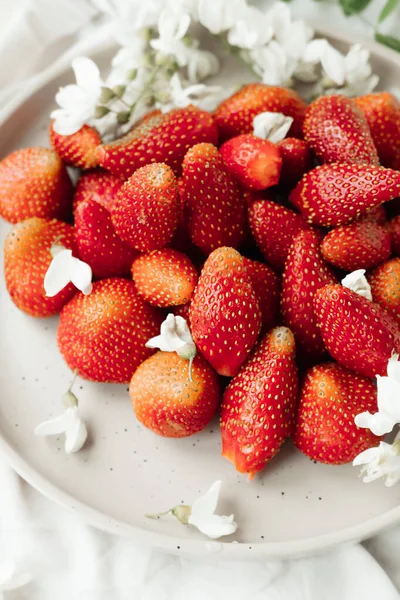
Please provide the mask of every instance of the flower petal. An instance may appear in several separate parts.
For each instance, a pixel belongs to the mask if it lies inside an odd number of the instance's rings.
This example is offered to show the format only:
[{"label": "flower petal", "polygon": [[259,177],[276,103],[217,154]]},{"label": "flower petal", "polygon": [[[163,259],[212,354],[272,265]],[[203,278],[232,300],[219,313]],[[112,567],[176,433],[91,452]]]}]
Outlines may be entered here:
[{"label": "flower petal", "polygon": [[359,466],[370,463],[372,461],[378,456],[379,458],[379,447],[374,447],[376,448],[369,448],[366,450],[357,455],[353,461],[353,466]]},{"label": "flower petal", "polygon": [[388,376],[397,381],[400,383],[400,366],[399,355],[395,353],[394,352],[388,362],[387,373]]},{"label": "flower petal", "polygon": [[368,299],[368,300],[372,301],[372,297],[371,288],[368,281],[365,276],[365,269],[360,269],[350,273],[346,277],[342,279],[341,284],[345,287]]},{"label": "flower petal", "polygon": [[56,295],[71,281],[70,276],[70,263],[72,256],[72,250],[66,249],[59,252],[52,260],[44,278],[44,288],[47,296],[52,297]]},{"label": "flower petal", "polygon": [[378,409],[392,419],[393,424],[400,422],[400,382],[390,377],[381,376],[377,376]]},{"label": "flower petal", "polygon": [[355,423],[358,427],[370,429],[376,436],[381,436],[387,433],[391,432],[396,422],[387,414],[383,412],[377,412],[373,414],[368,412],[364,412],[357,415],[354,420]]},{"label": "flower petal", "polygon": [[100,92],[101,83],[100,72],[95,62],[87,57],[75,57],[72,62],[72,68],[73,68],[77,84],[81,89],[91,94]]},{"label": "flower petal", "polygon": [[190,516],[188,523],[195,526],[204,534],[211,539],[217,539],[221,537],[233,534],[237,529],[237,525],[233,519],[233,515],[227,516],[222,516],[213,514],[208,516],[204,521],[200,520],[193,524]]},{"label": "flower petal", "polygon": [[66,409],[67,419],[68,421],[65,438],[65,450],[67,454],[75,453],[83,447],[86,441],[88,433],[84,420],[80,418],[78,407],[73,407]]},{"label": "flower petal", "polygon": [[38,436],[47,436],[58,435],[64,433],[66,429],[68,423],[68,419],[65,413],[43,422],[36,427],[34,433]]},{"label": "flower petal", "polygon": [[258,137],[269,140],[273,143],[276,143],[284,139],[290,128],[293,122],[293,118],[287,116],[282,113],[264,112],[254,116],[253,123],[253,134]]},{"label": "flower petal", "polygon": [[192,511],[188,521],[190,523],[196,526],[215,512],[217,506],[222,483],[220,480],[214,482],[206,493],[195,501],[192,506]]},{"label": "flower petal", "polygon": [[83,294],[87,295],[91,293],[92,289],[92,270],[90,266],[86,263],[71,255],[69,271],[70,275],[70,280]]}]

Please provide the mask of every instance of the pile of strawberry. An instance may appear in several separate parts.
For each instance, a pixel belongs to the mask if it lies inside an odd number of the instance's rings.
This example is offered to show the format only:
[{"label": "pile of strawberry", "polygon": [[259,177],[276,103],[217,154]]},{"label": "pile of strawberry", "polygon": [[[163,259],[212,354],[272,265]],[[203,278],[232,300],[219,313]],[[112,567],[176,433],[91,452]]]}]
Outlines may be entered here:
[{"label": "pile of strawberry", "polygon": [[[373,94],[352,100],[341,96],[321,97],[308,106],[294,91],[252,83],[222,103],[213,115],[191,106],[164,114],[153,110],[123,138],[103,145],[96,131],[87,125],[72,136],[60,136],[50,127],[52,149],[32,148],[16,151],[0,163],[0,214],[14,225],[5,242],[5,279],[12,301],[23,311],[38,318],[60,313],[58,346],[68,366],[90,381],[130,384],[130,395],[137,418],[155,433],[169,437],[183,437],[200,431],[220,409],[223,453],[241,471],[253,476],[276,454],[287,437],[292,436],[297,447],[311,459],[332,464],[344,464],[380,440],[369,431],[354,425],[355,414],[378,409],[374,376],[385,375],[391,353],[400,351],[400,203],[400,104],[388,93]],[[52,260],[52,245],[59,244],[90,265],[95,279],[91,293],[85,296],[70,283],[54,297],[46,297],[42,282]],[[187,360],[174,352],[155,351],[144,344],[158,333],[168,312],[185,317],[198,350],[190,379]],[[287,138],[276,144],[253,135],[253,117],[263,112],[278,112],[294,118]],[[366,268],[373,301],[339,284],[346,273]],[[82,169],[74,190],[65,165]]]}]

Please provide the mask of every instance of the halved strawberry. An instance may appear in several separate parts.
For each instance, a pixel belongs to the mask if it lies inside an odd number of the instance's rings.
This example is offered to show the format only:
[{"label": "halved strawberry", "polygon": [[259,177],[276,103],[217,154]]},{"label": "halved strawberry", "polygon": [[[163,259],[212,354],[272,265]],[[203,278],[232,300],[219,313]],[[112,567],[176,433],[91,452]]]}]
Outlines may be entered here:
[{"label": "halved strawberry", "polygon": [[218,377],[213,369],[202,356],[198,355],[194,359],[192,367],[192,379],[188,375],[188,361],[180,357],[176,353],[160,352],[143,362],[134,373],[130,383],[130,396],[136,417],[143,425],[158,435],[170,438],[180,438],[189,436],[199,432],[208,424],[217,411],[220,401],[220,389]]},{"label": "halved strawberry", "polygon": [[307,372],[301,389],[294,440],[297,447],[312,460],[329,464],[344,464],[352,461],[360,453],[368,448],[379,445],[379,439],[368,429],[361,429],[355,425],[354,420],[355,416],[364,411],[377,412],[377,389],[370,379],[356,374],[333,362],[316,365]]},{"label": "halved strawberry", "polygon": [[330,283],[335,283],[337,279],[322,257],[319,248],[319,239],[316,233],[309,231],[301,231],[296,236],[290,246],[282,279],[281,311],[284,321],[291,329],[295,336],[299,359],[304,363],[321,359],[326,352],[316,321],[314,313],[313,300],[315,293],[322,287]]},{"label": "halved strawberry", "polygon": [[111,220],[110,212],[99,203],[89,199],[80,202],[75,211],[75,236],[79,257],[91,267],[95,277],[101,278],[128,275],[133,261],[137,255],[136,251],[120,239],[116,232]]},{"label": "halved strawberry", "polygon": [[295,138],[285,138],[276,144],[280,152],[282,160],[282,167],[279,184],[288,188],[294,187],[302,177],[306,173],[312,168],[312,154],[307,144],[303,140]]},{"label": "halved strawberry", "polygon": [[279,271],[283,270],[290,245],[297,233],[303,230],[310,230],[310,228],[302,216],[272,201],[258,198],[253,200],[248,210],[248,219],[252,234],[256,242],[266,261]]},{"label": "halved strawberry", "polygon": [[379,305],[340,285],[326,285],[315,293],[314,306],[316,318],[323,340],[328,351],[334,359],[347,368],[367,377],[374,377],[378,375],[386,375],[388,361],[394,351],[400,354],[400,325]]},{"label": "halved strawberry", "polygon": [[303,125],[304,138],[322,163],[348,163],[374,165],[379,165],[379,158],[369,128],[367,120],[353,99],[340,95],[329,95],[320,97],[312,102],[307,110]]},{"label": "halved strawberry", "polygon": [[71,370],[77,370],[80,377],[94,381],[116,383],[125,383],[129,382],[135,370],[144,360],[152,355],[154,351],[145,346],[147,341],[158,334],[163,317],[162,312],[144,302],[137,292],[133,281],[120,278],[112,278],[94,282],[92,292],[88,295],[78,293],[64,307],[61,313],[57,337],[60,352]]},{"label": "halved strawberry", "polygon": [[335,266],[349,272],[360,269],[369,269],[388,259],[391,253],[390,240],[390,235],[386,228],[368,219],[363,219],[353,223],[338,227],[329,232],[324,238],[321,244],[321,251],[323,256],[326,261]]},{"label": "halved strawberry", "polygon": [[390,220],[387,226],[390,235],[392,252],[396,256],[400,256],[400,215]]},{"label": "halved strawberry", "polygon": [[400,326],[400,258],[394,258],[381,264],[373,271],[368,276],[368,280],[370,284],[373,300],[389,312],[397,321]]},{"label": "halved strawberry", "polygon": [[6,286],[11,298],[18,308],[29,315],[37,317],[47,317],[58,313],[66,302],[70,300],[77,290],[71,283],[55,296],[47,298],[44,288],[44,278],[53,258],[50,252],[52,245],[57,243],[72,251],[75,256],[77,255],[73,226],[55,219],[50,220],[33,217],[14,226],[9,233],[5,241],[4,252],[4,270]]},{"label": "halved strawberry", "polygon": [[198,143],[207,142],[217,145],[218,139],[218,131],[211,115],[207,112],[200,110],[193,106],[189,106],[185,108],[178,108],[164,114],[159,111],[154,111],[148,115],[138,124],[131,129],[125,136],[107,144],[98,147],[96,154],[98,164],[117,176],[125,179],[132,175],[139,167],[156,162],[163,162],[173,169],[176,174],[180,174],[182,161],[189,148]]},{"label": "halved strawberry", "polygon": [[83,173],[78,180],[75,190],[73,201],[73,210],[75,211],[80,202],[88,200],[95,201],[109,211],[111,211],[117,193],[121,188],[124,182],[106,171],[101,169],[94,169]]},{"label": "halved strawberry", "polygon": [[204,265],[197,285],[192,296],[189,312],[193,338],[197,347],[214,368],[219,375],[232,376],[236,374],[256,342],[261,326],[261,313],[257,297],[247,273],[243,257],[233,248],[221,247],[211,253]]},{"label": "halved strawberry", "polygon": [[111,211],[112,221],[118,235],[132,247],[142,252],[146,252],[161,248],[171,242],[179,221],[180,205],[176,180],[172,170],[166,164],[160,163],[147,165],[137,170],[124,184],[117,194]]},{"label": "halved strawberry", "polygon": [[270,331],[257,346],[239,372],[231,381],[224,393],[221,412],[222,455],[233,463],[238,472],[249,474],[250,479],[259,471],[276,455],[284,441],[292,432],[295,417],[298,385],[294,337],[290,330],[284,327],[279,327]]},{"label": "halved strawberry", "polygon": [[216,147],[211,144],[197,144],[190,149],[186,155],[183,164],[183,194],[188,220],[188,226],[192,241],[197,246],[207,255],[220,246],[238,247],[245,237],[246,208],[244,199],[238,185],[228,171]]},{"label": "halved strawberry", "polygon": [[227,140],[220,148],[221,155],[229,171],[241,185],[244,188],[248,190],[262,190],[277,184],[279,180],[282,166],[282,158],[277,146],[269,141],[250,134],[243,134]]},{"label": "halved strawberry", "polygon": [[223,141],[240,134],[253,132],[253,120],[256,115],[263,112],[279,112],[294,119],[288,134],[294,137],[302,137],[302,125],[307,105],[296,92],[283,87],[271,86],[260,83],[253,83],[247,85],[224,101],[218,106],[214,114],[214,118],[219,130],[220,136]]},{"label": "halved strawberry", "polygon": [[267,265],[258,261],[249,259],[244,257],[244,264],[247,273],[251,281],[253,288],[258,300],[261,312],[263,329],[265,332],[278,324],[279,318],[280,279],[272,269]]},{"label": "halved strawberry", "polygon": [[376,207],[400,194],[400,172],[375,166],[352,164],[337,164],[321,165],[305,175],[290,195],[289,200],[302,214],[307,221],[311,223],[328,227],[346,224]]},{"label": "halved strawberry", "polygon": [[175,306],[188,303],[190,299],[198,279],[197,270],[191,261],[185,254],[170,248],[163,248],[138,257],[132,265],[132,276],[139,294],[152,305],[162,307]]},{"label": "halved strawberry", "polygon": [[85,124],[74,134],[65,136],[58,134],[53,127],[53,123],[51,123],[49,133],[51,144],[58,155],[66,164],[83,169],[89,169],[93,168],[97,165],[97,161],[95,155],[96,148],[101,144],[101,138],[95,128]]},{"label": "halved strawberry", "polygon": [[382,165],[386,167],[400,170],[400,150],[398,142],[400,135],[400,104],[396,98],[391,94],[387,92],[379,92],[365,95],[355,99],[356,104],[361,110],[365,116]]},{"label": "halved strawberry", "polygon": [[0,162],[0,214],[3,218],[11,223],[16,223],[32,217],[65,219],[69,216],[73,191],[73,187],[65,167],[56,153],[46,148],[34,147],[17,150],[10,154]]}]

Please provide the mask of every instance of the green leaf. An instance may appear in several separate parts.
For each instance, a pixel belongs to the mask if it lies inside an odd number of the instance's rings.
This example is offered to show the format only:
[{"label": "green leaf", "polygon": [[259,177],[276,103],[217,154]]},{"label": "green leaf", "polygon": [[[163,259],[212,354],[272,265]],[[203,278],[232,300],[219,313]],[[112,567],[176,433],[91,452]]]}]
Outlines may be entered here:
[{"label": "green leaf", "polygon": [[371,0],[338,0],[346,16],[348,16],[359,13],[362,11],[370,4]]},{"label": "green leaf", "polygon": [[398,4],[400,0],[387,0],[387,1],[380,13],[378,21],[380,23],[384,21],[394,10]]},{"label": "green leaf", "polygon": [[385,35],[377,32],[375,35],[375,40],[399,52],[400,52],[400,39]]}]

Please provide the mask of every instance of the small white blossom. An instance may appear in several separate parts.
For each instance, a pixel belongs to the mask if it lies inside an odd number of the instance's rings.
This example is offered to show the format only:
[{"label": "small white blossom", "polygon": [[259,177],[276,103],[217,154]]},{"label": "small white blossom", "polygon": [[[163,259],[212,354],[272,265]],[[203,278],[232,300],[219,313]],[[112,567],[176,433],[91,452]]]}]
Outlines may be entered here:
[{"label": "small white blossom", "polygon": [[189,366],[189,377],[191,381],[191,367],[194,357],[196,356],[197,350],[190,331],[185,319],[180,316],[176,316],[171,313],[169,313],[161,325],[160,331],[160,335],[152,338],[146,343],[146,347],[159,349],[166,352],[176,352],[180,357],[190,361]]},{"label": "small white blossom", "polygon": [[331,82],[339,86],[343,85],[345,81],[345,69],[344,56],[324,39],[316,39],[308,43],[304,51],[303,60],[307,63],[315,64],[320,63],[325,73],[326,78]]},{"label": "small white blossom", "polygon": [[245,0],[229,0],[229,3],[225,0],[198,0],[197,11],[197,16],[200,23],[213,34],[217,34],[226,31],[235,25],[246,11],[247,8]]},{"label": "small white blossom", "polygon": [[195,83],[218,73],[220,66],[219,60],[216,55],[209,51],[200,50],[196,47],[189,47],[187,51],[188,62],[187,66],[188,78],[191,83]]},{"label": "small white blossom", "polygon": [[264,112],[258,114],[253,120],[253,134],[258,137],[271,141],[272,143],[276,143],[284,139],[290,128],[293,122],[293,118],[285,115],[282,113]]},{"label": "small white blossom", "polygon": [[228,33],[228,41],[230,45],[245,49],[251,49],[265,44],[270,41],[274,33],[272,28],[265,13],[253,7],[247,7],[243,13],[230,29]]},{"label": "small white blossom", "polygon": [[400,465],[399,442],[395,441],[392,445],[380,441],[379,446],[365,450],[356,457],[353,462],[353,466],[361,466],[360,476],[362,474],[364,483],[368,483],[383,477],[387,487],[392,487],[400,481]]},{"label": "small white blossom", "polygon": [[290,85],[291,79],[296,67],[296,61],[290,57],[287,56],[282,45],[273,39],[267,46],[261,47],[250,51],[249,55],[253,63],[254,70],[260,75],[263,83],[270,85]]},{"label": "small white blossom", "polygon": [[372,296],[370,284],[365,276],[366,269],[360,269],[350,273],[346,277],[342,279],[341,284],[345,287],[353,291],[363,297],[371,301],[372,301]]},{"label": "small white blossom", "polygon": [[181,80],[177,72],[172,77],[170,83],[170,88],[169,92],[170,98],[168,103],[158,103],[155,105],[164,112],[167,112],[173,108],[182,108],[192,104],[201,108],[206,109],[205,101],[210,102],[215,95],[219,95],[223,90],[218,86],[208,86],[204,84],[196,84],[183,88]]},{"label": "small white blossom", "polygon": [[86,123],[90,122],[94,114],[95,108],[98,103],[101,91],[102,82],[99,70],[96,64],[90,59],[86,57],[77,57],[72,62],[72,67],[75,73],[76,83],[61,88],[57,94],[55,99],[60,108],[52,111],[51,118],[54,119],[53,127],[56,132],[61,135],[70,135],[75,133]]},{"label": "small white blossom", "polygon": [[0,600],[3,600],[5,597],[4,593],[7,592],[16,590],[24,586],[30,582],[33,577],[28,573],[17,574],[17,570],[16,565],[12,560],[8,560],[0,564]]},{"label": "small white blossom", "polygon": [[150,41],[150,45],[162,56],[173,56],[180,67],[185,66],[188,62],[187,46],[182,40],[186,33],[190,25],[191,19],[188,13],[179,14],[167,7],[161,13],[158,20],[158,29],[159,37]]},{"label": "small white blossom", "polygon": [[52,297],[56,295],[71,282],[85,295],[91,294],[92,288],[92,270],[88,264],[72,256],[72,250],[57,245],[52,247],[51,251],[53,259],[46,273],[44,280],[44,287],[47,297]]}]

